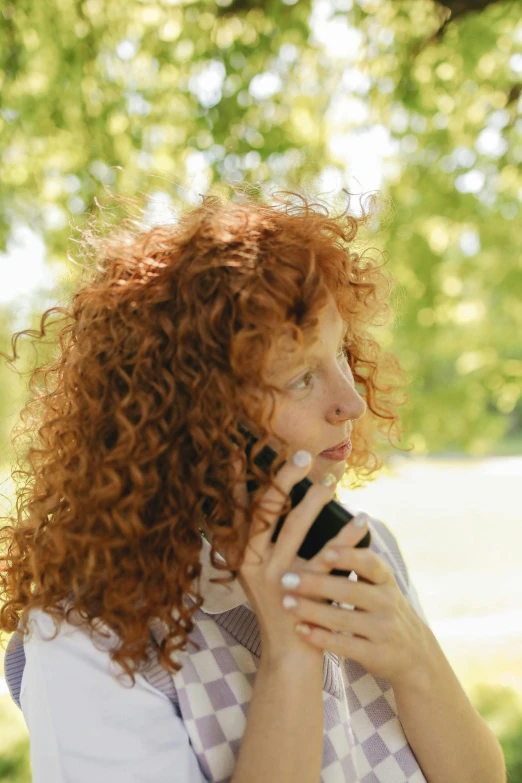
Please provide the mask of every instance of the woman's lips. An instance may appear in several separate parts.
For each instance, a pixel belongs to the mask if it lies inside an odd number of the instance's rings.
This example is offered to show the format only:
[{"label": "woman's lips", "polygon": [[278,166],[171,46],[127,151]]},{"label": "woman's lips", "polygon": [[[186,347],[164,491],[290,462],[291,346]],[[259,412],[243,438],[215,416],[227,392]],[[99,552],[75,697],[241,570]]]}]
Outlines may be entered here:
[{"label": "woman's lips", "polygon": [[352,448],[351,439],[343,447],[333,450],[328,450],[320,453],[319,457],[320,456],[333,461],[341,461],[346,459],[351,452]]}]

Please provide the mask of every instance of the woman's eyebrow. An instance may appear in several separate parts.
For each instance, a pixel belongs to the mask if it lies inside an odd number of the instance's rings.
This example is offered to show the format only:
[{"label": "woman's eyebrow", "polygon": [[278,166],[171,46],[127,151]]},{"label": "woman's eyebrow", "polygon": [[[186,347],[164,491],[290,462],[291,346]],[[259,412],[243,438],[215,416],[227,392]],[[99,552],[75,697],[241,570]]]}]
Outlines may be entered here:
[{"label": "woman's eyebrow", "polygon": [[[293,360],[290,365],[289,360],[285,359],[280,359],[276,362],[276,366],[272,368],[268,376],[271,377],[280,371],[290,369],[293,367],[299,368],[298,367],[308,363],[315,363],[314,367],[317,363],[319,356],[315,350],[309,357],[298,360]],[[343,320],[341,332],[338,342],[341,342],[344,338],[348,329],[349,323]]]},{"label": "woman's eyebrow", "polygon": [[[342,325],[341,332],[339,338],[338,343],[342,341],[344,338],[346,334],[348,327],[348,323],[344,321],[342,321]],[[319,355],[316,348],[312,353],[309,358],[309,360],[318,360],[316,359],[320,356]]]}]

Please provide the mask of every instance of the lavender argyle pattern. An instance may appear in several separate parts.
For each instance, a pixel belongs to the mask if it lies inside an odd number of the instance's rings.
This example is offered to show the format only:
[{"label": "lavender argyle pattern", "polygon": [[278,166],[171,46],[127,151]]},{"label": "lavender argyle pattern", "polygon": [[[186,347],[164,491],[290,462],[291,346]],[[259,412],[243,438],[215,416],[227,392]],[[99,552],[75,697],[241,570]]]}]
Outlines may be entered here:
[{"label": "lavender argyle pattern", "polygon": [[[183,722],[204,777],[210,783],[225,783],[231,779],[245,729],[249,706],[261,653],[260,635],[255,613],[244,604],[225,612],[212,614],[197,610],[194,616],[195,627],[189,638],[187,650],[177,656],[183,668],[173,676],[159,666],[151,646],[150,663],[142,673],[150,683],[168,695]],[[325,650],[323,669],[324,726],[321,783],[427,783],[406,739],[399,720],[393,691],[388,680],[375,677],[359,664]],[[369,524],[372,536],[371,548],[392,568],[399,587],[421,618],[427,623],[395,538],[383,523],[371,518]],[[15,644],[15,633],[7,649],[5,669],[11,695],[18,704],[24,662],[23,645]],[[151,641],[159,643],[164,635],[163,624],[157,621],[151,624]],[[109,647],[117,640],[113,639],[103,645]],[[189,606],[194,602],[186,595]],[[199,650],[189,642],[197,642]]]}]

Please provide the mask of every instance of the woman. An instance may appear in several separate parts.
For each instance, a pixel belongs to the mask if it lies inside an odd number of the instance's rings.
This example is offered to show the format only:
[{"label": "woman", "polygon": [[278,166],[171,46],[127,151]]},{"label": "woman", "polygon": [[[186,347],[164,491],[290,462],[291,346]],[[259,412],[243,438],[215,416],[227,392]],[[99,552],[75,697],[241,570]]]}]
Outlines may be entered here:
[{"label": "woman", "polygon": [[[21,707],[29,729],[34,783],[70,781],[157,783],[213,781],[291,783],[501,781],[498,743],[465,697],[428,626],[395,539],[382,521],[348,525],[310,561],[297,556],[304,536],[349,469],[356,479],[371,477],[382,463],[371,451],[375,428],[399,424],[392,393],[400,386],[400,363],[381,349],[368,328],[388,312],[389,282],[376,264],[351,250],[361,219],[282,201],[273,205],[247,199],[229,204],[210,196],[173,226],[159,226],[141,233],[125,227],[100,240],[85,234],[94,249],[95,271],[79,287],[69,308],[53,308],[65,316],[57,359],[46,370],[46,391],[35,389],[25,431],[37,433],[37,442],[27,453],[29,468],[16,523],[4,528],[5,558],[1,628],[24,638],[25,666],[18,665]],[[268,443],[279,454],[267,477],[245,455],[244,426],[260,438],[251,459]],[[314,484],[292,511],[289,490],[306,475]],[[279,516],[288,514],[275,544],[270,539]],[[355,548],[369,530],[373,538],[369,549]],[[246,481],[254,476],[260,488],[249,497]],[[352,571],[349,579],[331,574],[333,566]],[[450,749],[457,730],[461,739],[458,753]],[[349,439],[352,447],[331,451]]]}]

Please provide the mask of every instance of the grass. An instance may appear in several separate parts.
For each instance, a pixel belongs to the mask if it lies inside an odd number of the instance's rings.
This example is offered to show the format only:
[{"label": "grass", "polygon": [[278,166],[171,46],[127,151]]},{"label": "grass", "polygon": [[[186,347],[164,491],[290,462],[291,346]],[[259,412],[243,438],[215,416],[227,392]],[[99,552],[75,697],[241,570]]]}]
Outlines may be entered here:
[{"label": "grass", "polygon": [[8,693],[0,697],[0,780],[4,783],[31,783],[32,779],[29,755],[29,741],[28,732],[21,712],[11,699]]}]

